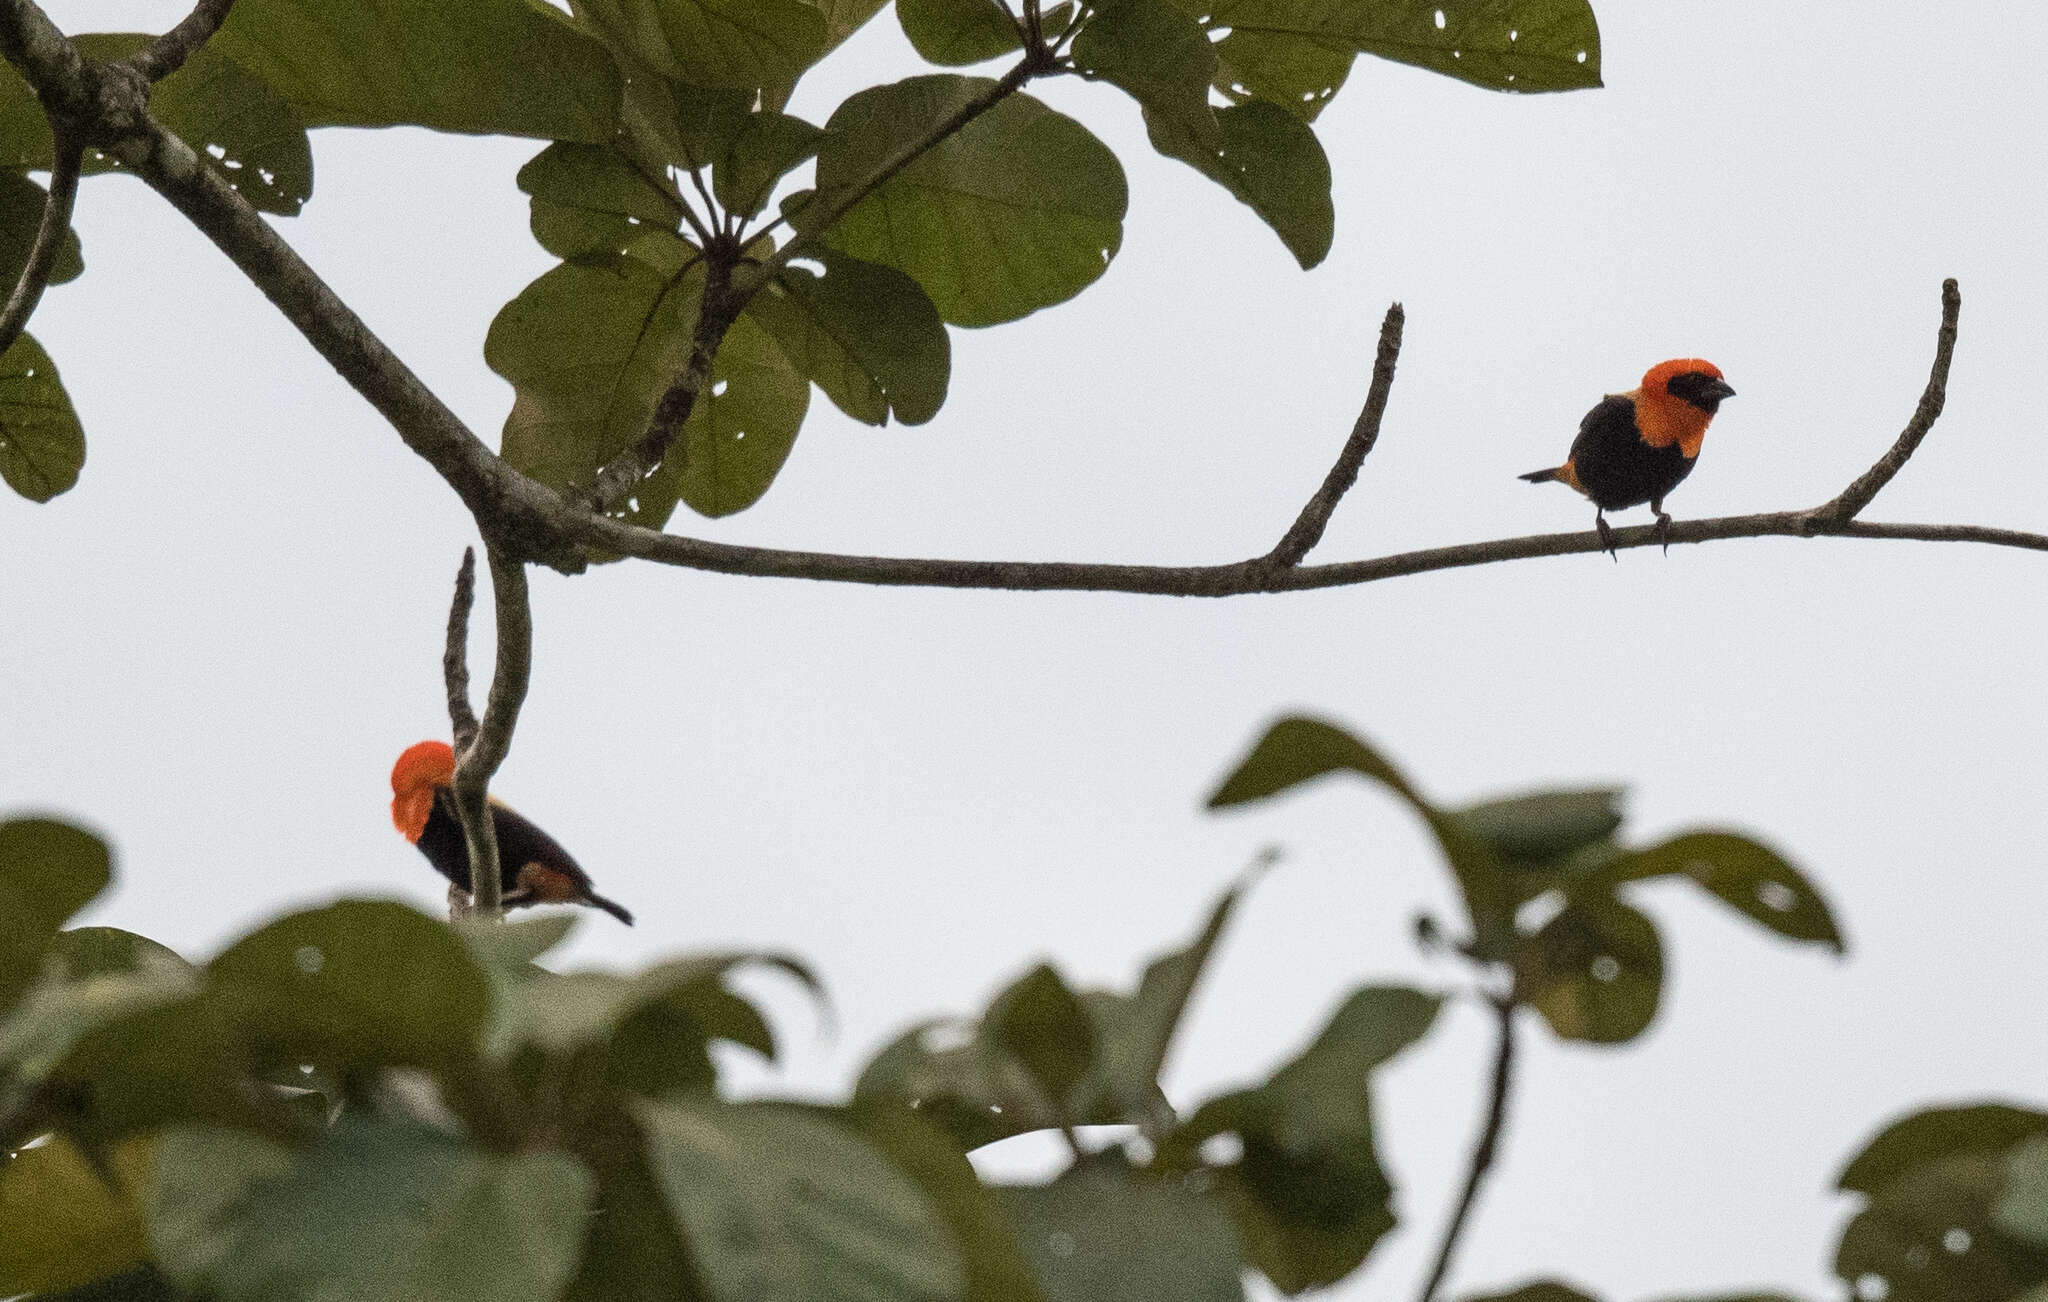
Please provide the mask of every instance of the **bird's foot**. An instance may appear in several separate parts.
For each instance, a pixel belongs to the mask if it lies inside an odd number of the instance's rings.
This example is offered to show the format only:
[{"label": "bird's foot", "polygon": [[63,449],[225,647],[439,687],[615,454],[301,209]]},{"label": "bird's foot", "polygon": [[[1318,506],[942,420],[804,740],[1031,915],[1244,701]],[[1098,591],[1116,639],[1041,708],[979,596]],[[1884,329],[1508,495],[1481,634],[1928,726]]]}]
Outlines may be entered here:
[{"label": "bird's foot", "polygon": [[1596,513],[1596,526],[1603,548],[1609,552],[1611,557],[1618,563],[1618,552],[1612,537],[1612,530],[1604,518],[1604,514]]},{"label": "bird's foot", "polygon": [[1668,555],[1672,519],[1671,515],[1661,510],[1656,510],[1656,523],[1657,535],[1662,546],[1663,552]]}]

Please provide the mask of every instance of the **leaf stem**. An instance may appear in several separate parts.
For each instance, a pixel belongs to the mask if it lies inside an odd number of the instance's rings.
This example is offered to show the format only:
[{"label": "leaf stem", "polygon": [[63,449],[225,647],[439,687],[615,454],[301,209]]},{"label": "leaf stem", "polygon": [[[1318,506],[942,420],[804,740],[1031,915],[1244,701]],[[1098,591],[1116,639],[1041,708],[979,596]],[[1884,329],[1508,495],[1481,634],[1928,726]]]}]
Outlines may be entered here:
[{"label": "leaf stem", "polygon": [[1505,1121],[1516,1053],[1515,1026],[1516,1005],[1511,995],[1490,998],[1497,1016],[1498,1038],[1487,1109],[1481,1133],[1471,1155],[1464,1186],[1445,1231],[1431,1272],[1419,1296],[1419,1302],[1433,1302],[1448,1272],[1479,1189],[1495,1159]]}]

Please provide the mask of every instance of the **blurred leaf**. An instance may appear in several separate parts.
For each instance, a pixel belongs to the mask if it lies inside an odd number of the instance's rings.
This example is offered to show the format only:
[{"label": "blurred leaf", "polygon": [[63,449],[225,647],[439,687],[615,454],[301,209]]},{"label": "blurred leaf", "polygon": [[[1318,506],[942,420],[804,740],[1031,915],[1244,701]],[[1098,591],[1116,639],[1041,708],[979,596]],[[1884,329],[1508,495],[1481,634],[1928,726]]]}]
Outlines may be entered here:
[{"label": "blurred leaf", "polygon": [[472,915],[454,920],[450,925],[478,963],[488,971],[524,977],[541,971],[533,966],[545,954],[563,942],[580,921],[572,912],[539,914],[520,919],[488,920]]},{"label": "blurred leaf", "polygon": [[522,166],[517,179],[518,187],[533,198],[531,228],[541,246],[564,260],[622,252],[646,227],[673,232],[680,219],[680,199],[652,182],[614,149],[595,145],[556,142]]},{"label": "blurred leaf", "polygon": [[285,916],[235,943],[208,966],[210,979],[246,1004],[262,1041],[283,1059],[334,1068],[361,1065],[413,1065],[429,1067],[471,1059],[480,1045],[489,1003],[487,978],[459,938],[444,924],[395,901],[346,900],[323,908]]},{"label": "blurred leaf", "polygon": [[1654,923],[1641,912],[1613,898],[1583,897],[1572,900],[1534,934],[1519,940],[1515,960],[1517,1001],[1537,1008],[1560,1038],[1598,1043],[1622,1043],[1642,1033],[1654,1018],[1660,1000],[1663,965],[1661,941]]},{"label": "blurred leaf", "polygon": [[1610,869],[1615,880],[1624,881],[1669,876],[1687,877],[1765,928],[1790,939],[1824,944],[1841,954],[1846,948],[1825,900],[1795,867],[1767,847],[1749,838],[1727,833],[1706,831],[1683,835],[1626,856]]},{"label": "blurred leaf", "polygon": [[2004,1302],[2048,1282],[2048,1247],[2013,1234],[1993,1218],[2009,1179],[2006,1152],[1956,1152],[1921,1162],[1886,1181],[1845,1228],[1833,1267],[1859,1296],[1881,1296],[1896,1302]]},{"label": "blurred leaf", "polygon": [[1096,1155],[1044,1186],[1003,1186],[999,1190],[1047,1302],[1242,1302],[1241,1261],[1232,1224],[1216,1202],[1180,1182],[1160,1180],[1134,1170],[1115,1155]]},{"label": "blurred leaf", "polygon": [[601,142],[611,138],[618,111],[621,78],[604,46],[552,7],[523,0],[237,0],[227,23],[206,47],[252,70],[294,106],[306,126],[380,126],[414,124],[444,131],[527,136],[543,139]]},{"label": "blurred leaf", "polygon": [[[47,189],[18,171],[0,171],[0,296],[10,293],[27,261],[39,228],[47,197]],[[76,279],[83,271],[81,246],[76,230],[68,228],[48,281],[52,286]]]},{"label": "blurred leaf", "polygon": [[799,265],[787,266],[748,302],[746,311],[773,339],[792,364],[850,416],[869,424],[885,425],[892,411],[906,425],[922,424],[934,416],[946,397],[950,368],[950,341],[936,308],[915,281],[901,272],[822,249],[808,256],[825,268],[822,277]]},{"label": "blurred leaf", "polygon": [[1569,1284],[1553,1279],[1542,1279],[1523,1284],[1510,1291],[1475,1295],[1466,1298],[1464,1302],[1599,1302],[1596,1297]]},{"label": "blurred leaf", "polygon": [[1156,150],[1190,164],[1220,184],[1257,213],[1273,229],[1304,270],[1320,264],[1332,246],[1335,219],[1329,162],[1312,129],[1284,110],[1258,99],[1214,111],[1217,138],[1207,142],[1177,130],[1147,112],[1148,133]]},{"label": "blurred leaf", "polygon": [[2000,1228],[2039,1247],[2048,1247],[2048,1136],[2036,1136],[2020,1143],[2007,1153],[2006,1187],[1992,1210],[1993,1219]]},{"label": "blurred leaf", "polygon": [[108,1181],[62,1136],[51,1136],[38,1144],[9,1153],[0,1149],[0,1296],[53,1293],[83,1285],[138,1265],[147,1258],[148,1245],[135,1195],[148,1168],[148,1144],[132,1142],[113,1151],[107,1164]]},{"label": "blurred leaf", "polygon": [[1076,996],[1050,966],[1041,963],[998,995],[985,1013],[983,1033],[988,1042],[1013,1056],[1034,1079],[1047,1099],[1059,1106],[1092,1067],[1096,1050],[1096,1029]]},{"label": "blurred leaf", "polygon": [[200,985],[196,973],[181,959],[145,952],[130,970],[67,974],[61,941],[41,980],[32,985],[13,1008],[0,1015],[0,1066],[26,1080],[40,1080],[90,1031],[142,1010],[192,995]]},{"label": "blurred leaf", "polygon": [[824,134],[821,129],[799,118],[775,112],[752,113],[713,170],[713,194],[731,215],[750,217],[762,211],[780,177],[815,156]]},{"label": "blurred leaf", "polygon": [[351,1299],[355,1302],[552,1302],[575,1269],[594,1184],[588,1170],[567,1155],[539,1151],[500,1156],[478,1150],[437,1130],[409,1123],[345,1117],[321,1145],[300,1155],[229,1132],[184,1130],[168,1133],[159,1145],[149,1221],[159,1263],[183,1285],[207,1288],[223,1302]]},{"label": "blurred leaf", "polygon": [[595,1125],[602,1133],[588,1149],[599,1187],[590,1215],[578,1273],[562,1295],[564,1302],[708,1302],[688,1252],[669,1213],[662,1189],[654,1176],[637,1127],[624,1116],[607,1109],[594,1116]]},{"label": "blurred leaf", "polygon": [[63,978],[76,981],[99,975],[183,969],[196,975],[196,970],[173,950],[149,938],[114,927],[94,926],[64,930],[56,938],[50,955],[59,965]]},{"label": "blurred leaf", "polygon": [[658,528],[666,522],[678,501],[707,517],[718,518],[750,507],[767,491],[787,459],[809,408],[809,382],[751,315],[743,315],[730,327],[715,359],[709,381],[698,397],[677,445],[658,470],[640,485],[629,518],[645,527]]},{"label": "blurred leaf", "polygon": [[83,429],[53,362],[32,335],[24,332],[0,359],[0,477],[19,494],[36,502],[46,502],[75,485],[86,456]]},{"label": "blurred leaf", "polygon": [[[854,257],[898,268],[918,280],[947,322],[978,327],[1013,320],[1072,296],[1101,275],[1120,245],[1127,198],[1123,172],[1113,153],[1077,122],[1022,94],[1011,94],[911,162],[860,201],[825,234],[830,245]],[[820,195],[857,188],[898,153],[996,85],[987,79],[934,74],[871,88],[846,99],[829,120],[815,175]],[[796,226],[809,230],[798,208]]]},{"label": "blurred leaf", "polygon": [[0,943],[13,944],[42,941],[53,935],[62,923],[105,890],[111,880],[111,854],[102,839],[72,824],[48,818],[24,817],[0,822]]},{"label": "blurred leaf", "polygon": [[79,1101],[64,1120],[68,1131],[100,1145],[131,1135],[193,1121],[258,1122],[266,1118],[266,1101],[249,1093],[239,1028],[224,1014],[220,999],[206,993],[146,1008],[88,1028],[49,1075],[50,1088],[60,1097]]},{"label": "blurred leaf", "polygon": [[1596,21],[1588,0],[1384,0],[1380,3],[1333,8],[1322,0],[1219,0],[1206,4],[1177,0],[1214,30],[1311,39],[1333,48],[1342,47],[1419,67],[1490,89],[1519,92],[1561,91],[1600,86],[1600,44]]},{"label": "blurred leaf", "polygon": [[1503,956],[1512,935],[1512,895],[1506,871],[1488,844],[1471,835],[1457,816],[1437,809],[1394,767],[1359,739],[1324,721],[1296,715],[1274,723],[1242,762],[1208,799],[1208,808],[1221,808],[1265,798],[1332,772],[1351,771],[1387,786],[1427,821],[1449,863],[1467,906],[1474,931],[1475,947],[1484,956]]},{"label": "blurred leaf", "polygon": [[575,10],[605,34],[607,40],[656,72],[697,86],[754,88],[792,82],[825,52],[827,34],[824,13],[800,0],[576,0]]},{"label": "blurred leaf", "polygon": [[1305,122],[1313,122],[1346,81],[1357,51],[1290,32],[1233,31],[1212,45],[1220,63],[1212,84],[1234,104],[1256,99],[1275,104]]},{"label": "blurred leaf", "polygon": [[720,1302],[906,1302],[957,1298],[962,1289],[962,1267],[943,1222],[911,1181],[854,1134],[811,1110],[768,1104],[729,1104],[681,1097],[641,1103],[637,1108],[653,1170],[712,1298]]},{"label": "blurred leaf", "polygon": [[58,1293],[39,1295],[35,1302],[185,1302],[187,1296],[174,1288],[168,1280],[152,1266],[146,1265]]},{"label": "blurred leaf", "polygon": [[943,66],[964,66],[988,60],[1023,47],[1017,21],[1000,0],[897,0],[897,13],[902,29],[919,55],[929,62]]},{"label": "blurred leaf", "polygon": [[[1057,1127],[1063,1119],[1059,1110],[1017,1060],[958,1023],[934,1021],[912,1027],[878,1052],[863,1070],[854,1088],[855,1107],[905,1107],[951,1136],[964,1151],[1019,1134]],[[1115,1118],[1084,1117],[1084,1123]]]},{"label": "blurred leaf", "polygon": [[1582,790],[1546,791],[1481,803],[1451,812],[1469,834],[1487,843],[1502,862],[1515,871],[1548,867],[1583,849],[1608,841],[1624,822],[1619,803],[1624,793],[1621,788],[1595,788]]},{"label": "blurred leaf", "polygon": [[1680,1295],[1659,1298],[1655,1302],[1802,1302],[1793,1295],[1776,1292],[1743,1292],[1739,1293],[1721,1293],[1706,1295]]},{"label": "blurred leaf", "polygon": [[1837,1187],[1845,1192],[1873,1194],[1884,1185],[1917,1166],[1955,1155],[2002,1153],[2036,1137],[2048,1137],[2048,1112],[1999,1103],[1923,1109],[1893,1122],[1872,1139],[1841,1173]]}]

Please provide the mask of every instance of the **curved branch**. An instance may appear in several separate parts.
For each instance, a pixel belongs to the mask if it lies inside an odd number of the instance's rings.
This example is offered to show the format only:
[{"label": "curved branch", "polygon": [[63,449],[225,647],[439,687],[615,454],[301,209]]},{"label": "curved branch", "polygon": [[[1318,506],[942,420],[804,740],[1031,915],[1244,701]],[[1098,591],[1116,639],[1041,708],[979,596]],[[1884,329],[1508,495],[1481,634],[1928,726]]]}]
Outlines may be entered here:
[{"label": "curved branch", "polygon": [[531,609],[523,561],[508,558],[493,548],[487,552],[494,592],[497,623],[497,654],[484,715],[471,743],[460,752],[453,790],[464,830],[470,866],[471,896],[476,913],[494,920],[502,915],[502,886],[493,819],[489,816],[488,784],[506,756],[530,680],[531,656]]},{"label": "curved branch", "polygon": [[52,123],[54,154],[50,185],[34,242],[14,288],[0,312],[0,356],[4,356],[21,335],[48,284],[70,227],[82,165],[83,145],[54,117]]},{"label": "curved branch", "polygon": [[189,15],[127,61],[128,65],[151,82],[159,81],[175,72],[203,45],[214,35],[225,22],[234,0],[200,0]]},{"label": "curved branch", "polygon": [[1275,568],[1296,566],[1319,541],[1340,499],[1354,484],[1363,461],[1376,444],[1390,393],[1402,340],[1405,312],[1398,301],[1390,306],[1383,320],[1371,384],[1363,408],[1343,449],[1321,486],[1264,562]]},{"label": "curved branch", "polygon": [[1487,1111],[1483,1127],[1471,1157],[1465,1184],[1443,1237],[1432,1271],[1420,1294],[1420,1302],[1433,1302],[1446,1276],[1483,1179],[1493,1163],[1504,1125],[1515,1056],[1515,1002],[1508,996],[1493,1000],[1498,1019],[1498,1040]]},{"label": "curved branch", "polygon": [[475,581],[475,556],[473,548],[466,548],[456,580],[449,614],[443,660],[444,681],[453,748],[459,755],[472,745],[480,728],[469,699],[469,676],[467,664],[467,646],[470,614],[473,606]]},{"label": "curved branch", "polygon": [[1837,522],[1851,521],[1890,481],[1907,462],[1944,408],[1947,382],[1956,341],[1960,304],[1959,283],[1952,277],[1942,285],[1942,321],[1938,332],[1936,352],[1928,382],[1911,418],[1891,448],[1880,459],[1833,500],[1816,510],[1815,515]]}]

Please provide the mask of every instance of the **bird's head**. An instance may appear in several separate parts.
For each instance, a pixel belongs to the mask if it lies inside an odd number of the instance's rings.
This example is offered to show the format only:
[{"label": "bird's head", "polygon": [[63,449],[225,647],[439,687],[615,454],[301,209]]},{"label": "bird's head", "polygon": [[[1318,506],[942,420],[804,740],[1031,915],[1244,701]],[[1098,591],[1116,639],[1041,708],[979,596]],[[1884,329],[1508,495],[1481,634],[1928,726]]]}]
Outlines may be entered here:
[{"label": "bird's head", "polygon": [[427,824],[437,789],[452,785],[456,766],[452,748],[445,742],[425,740],[408,747],[397,760],[391,775],[393,798],[391,809],[394,824],[408,840],[417,843]]},{"label": "bird's head", "polygon": [[1720,369],[1712,363],[1698,358],[1666,360],[1650,368],[1643,378],[1641,392],[1650,398],[1678,400],[1711,416],[1716,413],[1722,399],[1733,396],[1736,392],[1726,382]]}]

